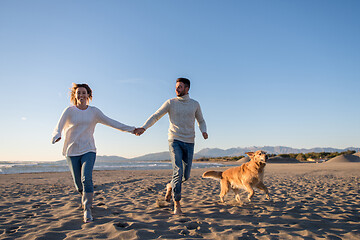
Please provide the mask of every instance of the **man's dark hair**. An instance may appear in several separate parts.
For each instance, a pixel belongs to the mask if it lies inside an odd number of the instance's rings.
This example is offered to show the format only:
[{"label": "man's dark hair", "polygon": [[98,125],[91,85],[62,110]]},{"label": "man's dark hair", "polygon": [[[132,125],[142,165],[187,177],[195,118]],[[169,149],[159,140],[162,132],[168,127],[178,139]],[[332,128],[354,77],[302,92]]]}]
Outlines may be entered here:
[{"label": "man's dark hair", "polygon": [[190,90],[190,80],[186,78],[179,78],[175,81],[178,82],[180,82],[185,84],[185,86],[187,86]]}]

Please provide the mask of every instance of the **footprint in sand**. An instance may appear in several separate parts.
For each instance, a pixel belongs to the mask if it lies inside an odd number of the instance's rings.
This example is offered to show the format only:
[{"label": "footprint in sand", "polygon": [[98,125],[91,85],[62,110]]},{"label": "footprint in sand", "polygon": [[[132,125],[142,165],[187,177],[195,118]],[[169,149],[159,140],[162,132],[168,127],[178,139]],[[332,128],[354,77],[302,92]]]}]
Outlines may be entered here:
[{"label": "footprint in sand", "polygon": [[130,225],[128,223],[124,222],[119,222],[112,224],[117,228],[122,228],[123,229],[128,227]]},{"label": "footprint in sand", "polygon": [[180,234],[183,235],[189,235],[190,233],[191,232],[185,229],[184,229],[180,231]]},{"label": "footprint in sand", "polygon": [[6,234],[12,234],[18,231],[21,227],[22,226],[18,227],[20,226],[13,226],[6,228],[4,232]]},{"label": "footprint in sand", "polygon": [[25,219],[30,218],[36,215],[37,214],[31,213],[26,213],[22,216],[17,217],[20,219]]},{"label": "footprint in sand", "polygon": [[188,223],[186,227],[187,227],[188,231],[189,230],[199,229],[200,227],[198,222],[191,222],[189,223]]},{"label": "footprint in sand", "polygon": [[36,203],[37,204],[33,204],[32,207],[33,208],[37,208],[41,207],[42,204]]},{"label": "footprint in sand", "polygon": [[168,207],[169,205],[169,203],[162,199],[157,199],[156,202],[157,206],[161,208]]},{"label": "footprint in sand", "polygon": [[192,219],[188,218],[182,218],[177,221],[180,223],[185,223],[190,221]]},{"label": "footprint in sand", "polygon": [[123,212],[119,210],[114,210],[110,213],[113,215],[118,216],[116,215],[121,215]]}]

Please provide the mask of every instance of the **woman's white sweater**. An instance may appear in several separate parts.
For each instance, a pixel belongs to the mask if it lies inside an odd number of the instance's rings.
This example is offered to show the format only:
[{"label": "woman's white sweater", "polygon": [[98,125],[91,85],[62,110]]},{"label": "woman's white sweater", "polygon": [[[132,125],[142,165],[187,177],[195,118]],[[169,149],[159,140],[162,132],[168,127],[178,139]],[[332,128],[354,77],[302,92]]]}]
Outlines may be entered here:
[{"label": "woman's white sweater", "polygon": [[93,106],[88,106],[87,110],[79,110],[76,106],[72,106],[65,109],[53,133],[52,143],[56,143],[54,142],[61,137],[62,130],[64,132],[65,138],[64,142],[63,153],[64,156],[77,156],[82,155],[88,152],[96,152],[96,148],[94,138],[93,136],[96,124],[99,123],[109,126],[122,131],[129,132],[133,132],[135,129],[135,127],[129,126],[112,119],[106,116],[97,108]]}]

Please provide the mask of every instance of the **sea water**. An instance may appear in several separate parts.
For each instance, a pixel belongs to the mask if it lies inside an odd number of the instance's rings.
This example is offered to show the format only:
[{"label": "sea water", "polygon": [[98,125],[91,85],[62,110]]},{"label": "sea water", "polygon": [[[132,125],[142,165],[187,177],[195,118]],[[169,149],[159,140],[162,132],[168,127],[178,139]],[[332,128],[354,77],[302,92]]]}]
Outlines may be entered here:
[{"label": "sea water", "polygon": [[[11,161],[0,161],[0,174],[30,173],[43,172],[61,172],[70,171],[65,160],[60,161],[44,162],[25,161],[21,162]],[[129,161],[107,162],[102,162],[98,161],[100,162],[95,162],[94,170],[145,170],[168,169],[172,169],[171,163],[166,161]],[[193,162],[192,168],[200,168],[221,167],[226,165],[220,163],[200,162]]]}]

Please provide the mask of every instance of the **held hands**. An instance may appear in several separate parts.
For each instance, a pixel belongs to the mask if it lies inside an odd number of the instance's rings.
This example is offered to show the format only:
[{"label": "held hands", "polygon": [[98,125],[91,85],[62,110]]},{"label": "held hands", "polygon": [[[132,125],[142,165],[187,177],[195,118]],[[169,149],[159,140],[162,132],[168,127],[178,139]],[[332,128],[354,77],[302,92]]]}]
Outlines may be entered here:
[{"label": "held hands", "polygon": [[[141,136],[145,131],[145,129],[143,128],[135,128],[135,131],[134,129],[133,134],[135,134],[137,136]],[[208,139],[208,134],[205,132],[202,133],[204,139]]]},{"label": "held hands", "polygon": [[132,132],[137,136],[138,136],[142,135],[145,131],[145,129],[143,128],[137,128]]}]

